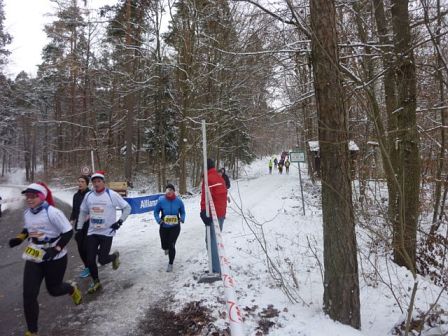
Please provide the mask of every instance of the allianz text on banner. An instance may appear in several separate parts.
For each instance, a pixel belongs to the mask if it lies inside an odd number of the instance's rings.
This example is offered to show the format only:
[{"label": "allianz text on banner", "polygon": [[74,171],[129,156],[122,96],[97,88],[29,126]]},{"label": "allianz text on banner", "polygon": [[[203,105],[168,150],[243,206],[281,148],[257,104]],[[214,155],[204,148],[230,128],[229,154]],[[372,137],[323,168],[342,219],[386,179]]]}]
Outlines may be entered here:
[{"label": "allianz text on banner", "polygon": [[137,214],[149,212],[154,210],[156,204],[159,197],[163,195],[164,194],[156,194],[154,195],[145,196],[139,197],[135,197],[131,198],[129,197],[123,198],[130,204],[131,208],[131,214]]}]

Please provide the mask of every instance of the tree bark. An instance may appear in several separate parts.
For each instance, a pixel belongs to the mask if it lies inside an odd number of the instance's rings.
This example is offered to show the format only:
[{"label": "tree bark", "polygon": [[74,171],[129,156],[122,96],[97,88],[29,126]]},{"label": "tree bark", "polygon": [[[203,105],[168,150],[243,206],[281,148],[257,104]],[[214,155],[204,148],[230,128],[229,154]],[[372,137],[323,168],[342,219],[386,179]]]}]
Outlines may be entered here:
[{"label": "tree bark", "polygon": [[350,161],[348,149],[347,117],[343,101],[343,91],[339,66],[339,59],[337,45],[335,2],[326,0],[312,0],[310,4],[312,35],[311,46],[315,93],[318,116],[318,126],[321,157],[322,199],[324,238],[324,310],[333,319],[356,328],[361,326],[360,314],[359,285],[357,259],[357,251],[350,179]]},{"label": "tree bark", "polygon": [[398,265],[406,267],[415,273],[416,251],[416,236],[419,211],[420,169],[419,142],[416,121],[416,72],[413,52],[407,0],[393,0],[391,4],[395,54],[398,58],[398,64],[396,68],[396,74],[398,98],[398,107],[396,111],[398,131],[395,147],[398,151],[399,164],[397,173],[399,188],[399,219],[395,224],[393,237],[394,259]]}]

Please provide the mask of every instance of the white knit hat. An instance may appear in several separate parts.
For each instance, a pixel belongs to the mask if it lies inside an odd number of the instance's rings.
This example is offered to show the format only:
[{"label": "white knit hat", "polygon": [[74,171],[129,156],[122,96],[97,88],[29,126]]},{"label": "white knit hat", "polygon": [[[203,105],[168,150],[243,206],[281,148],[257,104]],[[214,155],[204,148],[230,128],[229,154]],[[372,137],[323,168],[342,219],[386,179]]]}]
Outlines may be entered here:
[{"label": "white knit hat", "polygon": [[26,189],[21,192],[23,194],[30,192],[37,193],[35,192],[42,193],[45,197],[46,199],[47,195],[47,191],[45,187],[41,185],[36,183],[31,183],[33,184],[28,185]]}]

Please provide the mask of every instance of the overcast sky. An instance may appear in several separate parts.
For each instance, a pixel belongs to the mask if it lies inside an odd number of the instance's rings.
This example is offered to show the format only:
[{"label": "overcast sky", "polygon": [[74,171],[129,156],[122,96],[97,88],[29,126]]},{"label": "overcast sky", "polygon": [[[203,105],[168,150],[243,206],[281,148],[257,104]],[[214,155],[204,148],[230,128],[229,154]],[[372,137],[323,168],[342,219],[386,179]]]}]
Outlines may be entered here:
[{"label": "overcast sky", "polygon": [[[6,69],[8,75],[13,78],[22,70],[34,76],[37,70],[36,65],[41,63],[41,51],[46,42],[46,36],[43,30],[45,24],[53,20],[52,16],[47,14],[55,12],[56,5],[49,0],[4,0],[4,10],[6,18],[5,23],[5,30],[13,36],[13,43],[7,47],[11,52],[9,59],[9,63]],[[88,3],[89,8],[97,8],[107,4],[115,4],[119,0],[89,0]],[[79,5],[83,5],[83,1],[79,0]]]}]

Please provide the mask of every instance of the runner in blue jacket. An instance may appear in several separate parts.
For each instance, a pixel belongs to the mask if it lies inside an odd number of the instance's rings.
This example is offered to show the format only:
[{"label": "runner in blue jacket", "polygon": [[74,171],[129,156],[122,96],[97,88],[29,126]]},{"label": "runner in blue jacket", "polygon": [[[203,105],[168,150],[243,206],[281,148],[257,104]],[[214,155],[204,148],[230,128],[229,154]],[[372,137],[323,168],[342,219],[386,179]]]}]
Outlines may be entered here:
[{"label": "runner in blue jacket", "polygon": [[169,263],[166,272],[172,272],[176,252],[175,245],[180,232],[180,224],[185,221],[185,208],[182,201],[175,193],[175,187],[171,184],[166,185],[166,191],[165,195],[159,198],[154,210],[154,217],[156,221],[160,226],[159,231],[161,242],[161,247],[169,257]]}]

